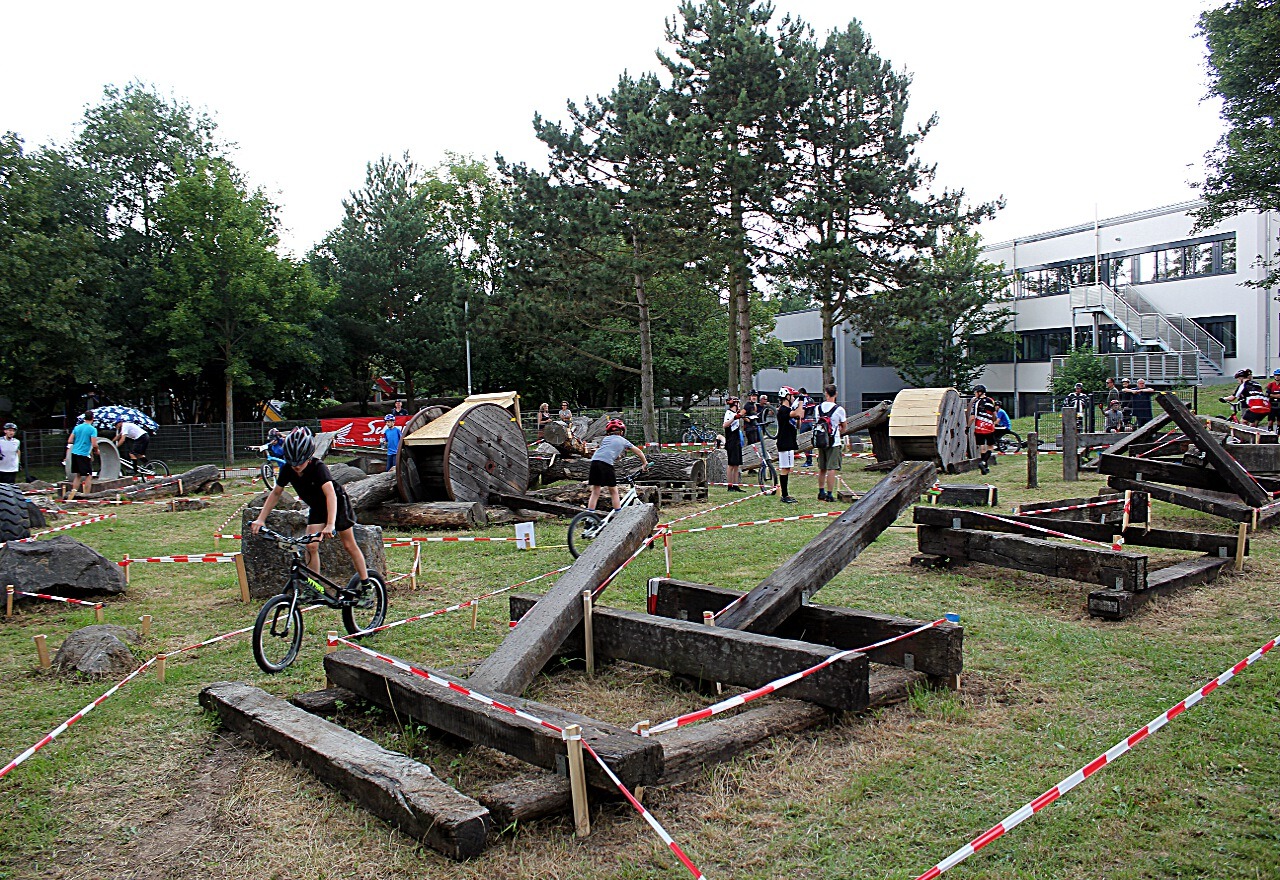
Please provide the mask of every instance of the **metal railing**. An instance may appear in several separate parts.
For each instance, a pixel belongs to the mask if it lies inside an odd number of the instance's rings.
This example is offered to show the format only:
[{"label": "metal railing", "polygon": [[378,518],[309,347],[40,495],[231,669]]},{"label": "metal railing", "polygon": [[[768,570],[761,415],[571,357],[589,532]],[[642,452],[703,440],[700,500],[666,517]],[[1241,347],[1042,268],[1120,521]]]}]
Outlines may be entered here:
[{"label": "metal railing", "polygon": [[[226,423],[188,425],[164,425],[153,435],[148,451],[149,457],[163,460],[170,463],[225,463]],[[34,468],[60,465],[65,456],[68,431],[59,429],[24,430],[21,436],[24,461],[27,467]],[[265,444],[267,433],[274,427],[286,432],[297,426],[310,427],[314,432],[319,430],[319,420],[301,420],[286,422],[240,422],[234,424],[234,436],[237,458],[249,458],[252,454],[244,450],[246,446]]]},{"label": "metal railing", "polygon": [[1160,347],[1165,353],[1180,355],[1191,354],[1197,361],[1197,370],[1182,375],[1199,376],[1201,363],[1220,375],[1226,351],[1224,345],[1183,315],[1166,316],[1129,285],[1122,294],[1104,284],[1074,286],[1071,290],[1072,309],[1099,310],[1106,314],[1139,345]]},{"label": "metal railing", "polygon": [[[1111,376],[1142,378],[1163,384],[1197,384],[1200,378],[1200,358],[1196,352],[1139,352],[1097,355],[1108,363],[1108,371]],[[1062,368],[1066,360],[1065,356],[1051,357],[1051,370],[1056,373]]]}]

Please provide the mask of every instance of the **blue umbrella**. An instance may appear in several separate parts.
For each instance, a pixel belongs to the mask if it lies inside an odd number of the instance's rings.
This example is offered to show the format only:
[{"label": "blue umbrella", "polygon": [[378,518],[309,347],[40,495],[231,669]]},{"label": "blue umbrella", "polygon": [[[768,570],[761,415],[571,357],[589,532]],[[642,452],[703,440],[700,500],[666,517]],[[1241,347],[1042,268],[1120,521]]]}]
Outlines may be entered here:
[{"label": "blue umbrella", "polygon": [[97,407],[94,411],[94,425],[101,429],[114,430],[119,421],[131,422],[140,426],[145,430],[152,433],[157,432],[159,427],[157,422],[149,416],[135,408],[118,405]]}]

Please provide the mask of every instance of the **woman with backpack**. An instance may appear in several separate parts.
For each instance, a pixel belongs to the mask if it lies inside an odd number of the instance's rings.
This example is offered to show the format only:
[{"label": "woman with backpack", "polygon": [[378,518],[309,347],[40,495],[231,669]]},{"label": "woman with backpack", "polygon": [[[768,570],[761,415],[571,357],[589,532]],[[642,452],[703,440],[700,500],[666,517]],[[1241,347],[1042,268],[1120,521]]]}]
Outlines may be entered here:
[{"label": "woman with backpack", "polygon": [[991,454],[993,450],[997,427],[996,423],[998,407],[993,399],[987,396],[985,384],[975,384],[973,388],[974,397],[970,409],[969,423],[974,432],[980,457],[980,468],[983,475],[988,475]]}]

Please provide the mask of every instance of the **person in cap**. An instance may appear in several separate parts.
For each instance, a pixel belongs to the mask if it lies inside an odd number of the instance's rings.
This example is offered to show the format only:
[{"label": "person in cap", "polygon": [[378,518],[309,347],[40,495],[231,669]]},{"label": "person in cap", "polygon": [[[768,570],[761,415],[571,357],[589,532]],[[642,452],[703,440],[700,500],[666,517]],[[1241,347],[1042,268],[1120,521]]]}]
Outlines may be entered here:
[{"label": "person in cap", "polygon": [[780,391],[780,405],[777,413],[778,427],[776,441],[778,460],[778,468],[782,503],[787,504],[798,503],[796,499],[789,494],[789,475],[795,464],[795,455],[798,448],[798,427],[803,417],[803,405],[799,402],[797,391],[784,385]]},{"label": "person in cap", "polygon": [[13,484],[17,482],[17,474],[20,468],[20,459],[21,441],[16,438],[17,425],[12,422],[6,422],[3,427],[3,437],[0,437],[0,483]]},{"label": "person in cap", "polygon": [[1085,392],[1083,383],[1077,382],[1074,386],[1073,391],[1064,398],[1061,410],[1064,415],[1069,411],[1075,411],[1077,423],[1077,430],[1083,432],[1085,423],[1084,413],[1092,408],[1091,396]]},{"label": "person in cap", "polygon": [[385,417],[384,437],[386,445],[386,470],[390,471],[395,469],[399,449],[401,445],[402,435],[402,430],[397,426],[395,413],[388,413]]},{"label": "person in cap", "polygon": [[1273,371],[1272,377],[1265,390],[1270,406],[1268,429],[1274,433],[1280,420],[1280,367]]}]

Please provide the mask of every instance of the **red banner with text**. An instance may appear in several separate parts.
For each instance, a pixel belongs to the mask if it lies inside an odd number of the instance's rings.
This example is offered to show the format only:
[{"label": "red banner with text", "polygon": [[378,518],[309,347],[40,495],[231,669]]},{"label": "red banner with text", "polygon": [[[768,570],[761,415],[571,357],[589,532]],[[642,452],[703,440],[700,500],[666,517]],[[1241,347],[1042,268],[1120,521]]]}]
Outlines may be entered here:
[{"label": "red banner with text", "polygon": [[[383,434],[386,424],[385,417],[350,417],[352,418],[321,419],[321,428],[322,432],[336,432],[335,445],[377,448],[384,446]],[[399,417],[394,421],[398,427],[403,427],[409,420],[408,415]]]}]

